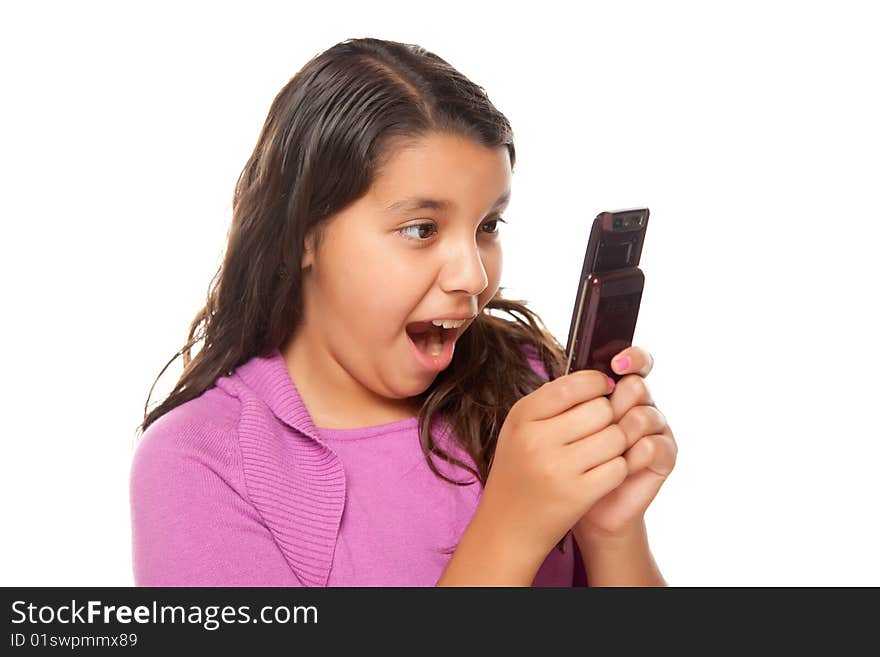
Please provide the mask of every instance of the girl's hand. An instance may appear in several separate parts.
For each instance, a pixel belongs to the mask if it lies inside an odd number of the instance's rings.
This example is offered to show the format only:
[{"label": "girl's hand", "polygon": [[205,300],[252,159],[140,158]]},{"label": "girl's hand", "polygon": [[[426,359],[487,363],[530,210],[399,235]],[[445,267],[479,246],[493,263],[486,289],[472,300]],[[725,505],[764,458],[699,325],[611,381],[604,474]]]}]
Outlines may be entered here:
[{"label": "girl's hand", "polygon": [[613,423],[613,408],[609,394],[613,391],[610,379],[597,370],[580,370],[548,382],[516,402],[511,408],[500,430],[488,477],[472,524],[490,527],[498,543],[509,546],[507,553],[498,558],[527,561],[536,571],[552,548],[593,504],[621,485],[629,473],[624,454],[627,447],[627,438],[622,427]]},{"label": "girl's hand", "polygon": [[[628,448],[623,455],[626,461],[628,474],[622,483],[595,503],[580,519],[572,529],[573,534],[586,540],[623,537],[637,529],[643,522],[644,513],[675,466],[677,446],[673,433],[664,416],[655,406],[644,379],[653,367],[653,357],[642,348],[631,346],[619,353],[612,362],[612,369],[619,374],[626,374],[618,382],[610,397],[614,421],[623,429],[627,437]],[[617,360],[625,357],[631,362],[619,366]]]}]

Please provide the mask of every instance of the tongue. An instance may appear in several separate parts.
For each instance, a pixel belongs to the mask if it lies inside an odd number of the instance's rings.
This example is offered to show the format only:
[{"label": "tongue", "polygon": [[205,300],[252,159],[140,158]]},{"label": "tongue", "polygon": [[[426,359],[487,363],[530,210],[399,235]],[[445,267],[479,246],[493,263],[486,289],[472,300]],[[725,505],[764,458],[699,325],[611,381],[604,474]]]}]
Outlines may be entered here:
[{"label": "tongue", "polygon": [[434,336],[436,341],[437,340],[443,341],[444,337],[443,333],[445,329],[431,325],[430,327],[415,331],[410,331],[409,333],[415,345],[423,352],[428,353],[429,351],[429,337]]}]

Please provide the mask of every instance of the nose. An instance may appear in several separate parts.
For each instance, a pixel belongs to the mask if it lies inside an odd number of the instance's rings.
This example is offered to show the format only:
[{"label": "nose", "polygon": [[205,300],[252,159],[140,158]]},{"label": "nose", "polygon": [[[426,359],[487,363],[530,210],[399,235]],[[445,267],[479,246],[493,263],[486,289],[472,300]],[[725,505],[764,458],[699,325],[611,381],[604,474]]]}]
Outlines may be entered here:
[{"label": "nose", "polygon": [[441,287],[448,292],[462,291],[475,297],[479,296],[487,287],[489,282],[480,251],[476,243],[472,242],[471,244],[455,248],[455,253],[446,261],[441,278]]}]

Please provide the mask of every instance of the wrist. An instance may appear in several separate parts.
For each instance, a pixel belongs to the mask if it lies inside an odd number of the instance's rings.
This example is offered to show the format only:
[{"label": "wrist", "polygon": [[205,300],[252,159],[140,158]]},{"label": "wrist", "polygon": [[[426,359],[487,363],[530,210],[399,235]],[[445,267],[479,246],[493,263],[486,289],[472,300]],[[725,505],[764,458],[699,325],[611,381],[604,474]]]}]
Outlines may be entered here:
[{"label": "wrist", "polygon": [[647,541],[647,531],[643,515],[613,531],[610,531],[581,523],[572,528],[573,535],[581,547],[599,548],[605,546],[617,549],[628,544],[636,544]]},{"label": "wrist", "polygon": [[649,586],[658,587],[667,585],[654,560],[648,544],[647,532],[643,519],[640,522],[619,532],[586,531],[582,528],[577,532],[573,532],[581,555],[589,585],[602,587],[615,586]]}]

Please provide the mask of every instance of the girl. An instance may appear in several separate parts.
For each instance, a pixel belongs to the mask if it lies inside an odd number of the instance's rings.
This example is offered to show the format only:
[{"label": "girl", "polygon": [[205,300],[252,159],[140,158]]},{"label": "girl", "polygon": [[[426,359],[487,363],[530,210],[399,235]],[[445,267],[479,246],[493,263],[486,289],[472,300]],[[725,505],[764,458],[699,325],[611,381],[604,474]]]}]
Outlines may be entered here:
[{"label": "girl", "polygon": [[[135,585],[202,586],[664,585],[649,551],[643,513],[674,465],[676,440],[644,384],[654,360],[638,346],[621,352],[618,384],[594,369],[563,376],[564,349],[524,304],[500,296],[502,213],[509,201],[515,154],[510,125],[480,88],[434,54],[414,45],[367,38],[343,41],[309,61],[275,97],[255,149],[236,184],[227,250],[204,307],[193,320],[183,354],[184,372],[168,397],[145,416],[130,473]],[[508,312],[514,322],[487,313],[489,309]],[[201,339],[205,344],[193,358],[189,351]]]}]

